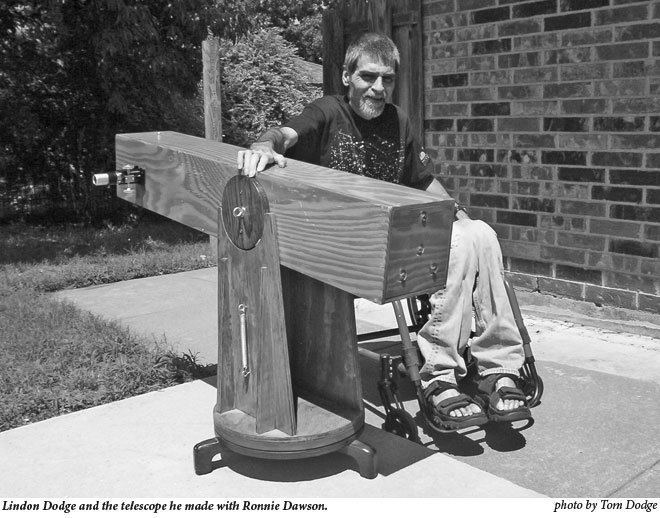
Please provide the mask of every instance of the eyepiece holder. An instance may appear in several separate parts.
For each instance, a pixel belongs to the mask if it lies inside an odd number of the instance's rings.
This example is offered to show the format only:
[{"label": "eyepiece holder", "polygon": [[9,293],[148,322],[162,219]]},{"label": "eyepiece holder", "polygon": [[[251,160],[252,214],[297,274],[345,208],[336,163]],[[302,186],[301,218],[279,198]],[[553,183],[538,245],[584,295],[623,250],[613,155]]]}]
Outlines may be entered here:
[{"label": "eyepiece holder", "polygon": [[95,186],[118,185],[140,184],[144,182],[145,174],[145,170],[137,166],[131,165],[126,165],[121,170],[105,173],[100,173],[92,175],[92,182]]}]

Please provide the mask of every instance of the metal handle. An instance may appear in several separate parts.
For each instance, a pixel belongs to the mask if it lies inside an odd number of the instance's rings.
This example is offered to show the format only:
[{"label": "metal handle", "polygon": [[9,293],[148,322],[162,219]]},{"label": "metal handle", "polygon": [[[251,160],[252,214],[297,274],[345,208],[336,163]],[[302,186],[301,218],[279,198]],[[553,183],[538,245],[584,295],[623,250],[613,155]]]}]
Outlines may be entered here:
[{"label": "metal handle", "polygon": [[250,372],[248,362],[247,335],[247,325],[246,316],[247,306],[243,304],[238,305],[240,325],[241,343],[241,348],[242,368],[241,372],[243,377],[246,378],[250,375]]}]

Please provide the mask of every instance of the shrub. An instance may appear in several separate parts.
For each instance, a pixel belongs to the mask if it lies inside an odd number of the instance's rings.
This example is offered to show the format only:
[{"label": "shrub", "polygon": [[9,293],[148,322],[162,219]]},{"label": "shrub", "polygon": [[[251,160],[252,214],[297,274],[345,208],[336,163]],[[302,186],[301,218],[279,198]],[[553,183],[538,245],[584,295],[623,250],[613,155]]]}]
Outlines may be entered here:
[{"label": "shrub", "polygon": [[308,16],[289,24],[283,31],[283,36],[297,47],[299,55],[305,60],[311,62],[320,64],[322,62],[323,46],[322,23],[322,15],[321,12]]},{"label": "shrub", "polygon": [[[31,206],[48,211],[55,209],[62,218],[91,219],[95,210],[91,174],[114,169],[114,137],[116,133],[159,130],[173,130],[195,134],[203,134],[203,114],[198,105],[193,105],[197,82],[201,74],[200,44],[207,32],[205,13],[213,4],[212,0],[171,2],[147,0],[137,2],[60,0],[56,2],[0,2],[0,187],[0,205],[15,206],[27,201],[24,212],[32,212]],[[40,203],[33,195],[23,192],[19,198],[13,192],[30,186],[47,190],[53,203]],[[6,212],[19,212],[0,207],[0,218]]]},{"label": "shrub", "polygon": [[296,61],[297,55],[294,47],[282,37],[279,29],[269,28],[260,30],[253,35],[239,38],[237,42],[226,40],[220,40],[220,54],[222,85],[222,108],[224,140],[229,143],[245,146],[252,142],[264,131],[270,127],[283,124],[293,116],[298,114],[307,103],[322,95],[321,89],[310,84]]}]

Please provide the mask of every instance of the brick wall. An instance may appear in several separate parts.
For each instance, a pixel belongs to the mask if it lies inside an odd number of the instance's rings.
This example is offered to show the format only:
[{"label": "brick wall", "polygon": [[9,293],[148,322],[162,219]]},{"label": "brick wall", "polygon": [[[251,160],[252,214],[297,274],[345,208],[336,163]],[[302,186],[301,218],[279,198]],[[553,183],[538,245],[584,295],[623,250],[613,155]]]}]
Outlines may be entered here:
[{"label": "brick wall", "polygon": [[507,266],[517,285],[605,305],[660,312],[660,1],[598,0],[423,0],[425,100],[425,134],[427,150],[435,158],[438,176],[454,197],[470,208],[471,216],[488,221],[499,234]]}]

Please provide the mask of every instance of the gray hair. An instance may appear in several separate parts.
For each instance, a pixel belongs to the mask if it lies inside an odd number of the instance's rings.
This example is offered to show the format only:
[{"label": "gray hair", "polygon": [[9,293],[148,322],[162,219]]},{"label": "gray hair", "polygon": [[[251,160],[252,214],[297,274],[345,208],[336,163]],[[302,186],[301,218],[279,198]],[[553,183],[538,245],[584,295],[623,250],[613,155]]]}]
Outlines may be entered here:
[{"label": "gray hair", "polygon": [[377,62],[380,62],[387,66],[392,66],[397,72],[400,61],[400,57],[398,49],[392,40],[388,37],[382,34],[374,33],[365,33],[350,44],[346,52],[343,68],[350,74],[354,72],[360,57],[365,55]]}]

